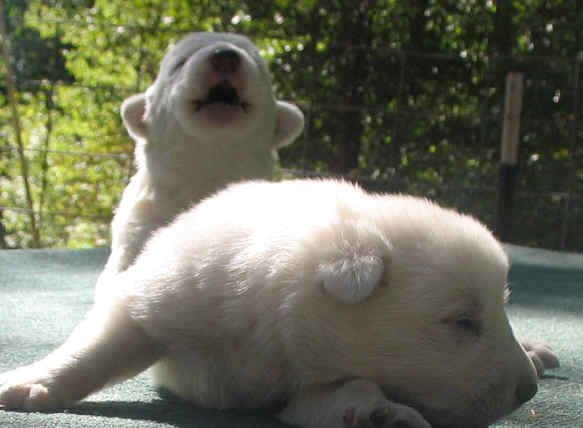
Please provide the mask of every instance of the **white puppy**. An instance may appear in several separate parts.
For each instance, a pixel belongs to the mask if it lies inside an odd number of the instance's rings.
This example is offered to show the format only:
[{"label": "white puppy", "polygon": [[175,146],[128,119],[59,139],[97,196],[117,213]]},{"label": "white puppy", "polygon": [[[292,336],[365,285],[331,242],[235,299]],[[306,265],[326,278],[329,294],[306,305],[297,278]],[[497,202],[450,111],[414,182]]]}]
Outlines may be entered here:
[{"label": "white puppy", "polygon": [[112,253],[98,284],[98,291],[110,276],[126,269],[135,259],[154,230],[172,220],[177,214],[231,182],[244,179],[271,178],[276,158],[276,149],[292,142],[303,129],[303,115],[295,105],[276,100],[272,90],[270,76],[265,63],[250,40],[239,35],[219,33],[193,33],[169,50],[162,62],[158,77],[146,93],[132,96],[122,104],[122,116],[127,129],[136,142],[135,154],[137,163],[137,172],[125,190],[112,224]]},{"label": "white puppy", "polygon": [[508,265],[507,256],[492,234],[475,219],[410,196],[372,195],[344,182],[299,180],[277,183],[251,182],[234,185],[199,204],[156,233],[132,267],[114,277],[89,315],[64,344],[43,360],[0,376],[0,405],[9,408],[36,409],[68,405],[109,384],[123,380],[153,365],[154,382],[198,406],[221,408],[251,408],[287,401],[279,419],[303,428],[380,427],[406,426],[413,427],[481,428],[517,408],[537,392],[535,367],[514,337],[504,311]]}]

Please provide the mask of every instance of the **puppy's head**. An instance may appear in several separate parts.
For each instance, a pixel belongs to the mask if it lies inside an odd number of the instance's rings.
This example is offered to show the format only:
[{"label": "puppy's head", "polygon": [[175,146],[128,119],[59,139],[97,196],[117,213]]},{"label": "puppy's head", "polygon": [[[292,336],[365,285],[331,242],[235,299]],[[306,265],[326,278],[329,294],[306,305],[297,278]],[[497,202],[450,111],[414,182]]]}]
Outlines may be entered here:
[{"label": "puppy's head", "polygon": [[187,137],[195,137],[202,141],[223,137],[227,139],[248,138],[253,134],[259,142],[262,136],[269,140],[273,148],[288,144],[301,132],[303,125],[303,116],[299,109],[291,104],[275,100],[271,86],[271,80],[266,64],[251,41],[243,36],[223,33],[195,33],[186,37],[168,51],[162,62],[157,79],[145,94],[140,94],[127,99],[122,106],[122,118],[133,138],[149,138],[162,139],[169,134],[179,132]]},{"label": "puppy's head", "polygon": [[373,380],[383,387],[388,397],[418,409],[436,427],[485,427],[494,420],[507,414],[532,397],[536,391],[536,375],[532,364],[514,336],[504,311],[507,289],[508,260],[502,247],[485,227],[473,219],[416,198],[400,196],[386,196],[367,201],[365,209],[347,210],[319,236],[315,237],[309,259],[318,259],[314,280],[316,292],[298,304],[301,312],[296,319],[308,330],[311,343],[303,348],[314,350],[312,354],[300,353],[300,359],[307,355],[304,365],[313,369],[310,376],[325,372],[325,376],[362,377]]}]

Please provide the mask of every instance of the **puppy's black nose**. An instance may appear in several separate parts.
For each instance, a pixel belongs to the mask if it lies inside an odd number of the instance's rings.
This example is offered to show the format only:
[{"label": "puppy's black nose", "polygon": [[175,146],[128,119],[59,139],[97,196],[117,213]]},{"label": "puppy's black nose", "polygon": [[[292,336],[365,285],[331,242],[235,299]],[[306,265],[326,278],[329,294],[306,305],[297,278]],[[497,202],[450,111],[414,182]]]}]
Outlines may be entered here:
[{"label": "puppy's black nose", "polygon": [[215,70],[223,75],[227,75],[235,73],[238,69],[240,64],[240,57],[238,53],[233,49],[229,48],[218,48],[211,54],[210,61],[214,69]]},{"label": "puppy's black nose", "polygon": [[516,404],[518,406],[530,400],[537,392],[538,388],[537,384],[536,379],[528,379],[528,380],[520,382],[517,387],[515,392]]}]

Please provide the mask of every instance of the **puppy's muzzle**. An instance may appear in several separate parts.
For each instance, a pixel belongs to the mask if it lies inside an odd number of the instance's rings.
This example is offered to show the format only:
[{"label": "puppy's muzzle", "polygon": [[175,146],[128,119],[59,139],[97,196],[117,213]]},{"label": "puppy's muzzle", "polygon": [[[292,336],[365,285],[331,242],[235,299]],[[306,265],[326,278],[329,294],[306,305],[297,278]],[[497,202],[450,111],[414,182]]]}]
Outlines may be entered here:
[{"label": "puppy's muzzle", "polygon": [[530,377],[526,379],[520,379],[515,391],[515,406],[518,407],[529,400],[534,397],[537,392],[538,388],[536,380]]}]

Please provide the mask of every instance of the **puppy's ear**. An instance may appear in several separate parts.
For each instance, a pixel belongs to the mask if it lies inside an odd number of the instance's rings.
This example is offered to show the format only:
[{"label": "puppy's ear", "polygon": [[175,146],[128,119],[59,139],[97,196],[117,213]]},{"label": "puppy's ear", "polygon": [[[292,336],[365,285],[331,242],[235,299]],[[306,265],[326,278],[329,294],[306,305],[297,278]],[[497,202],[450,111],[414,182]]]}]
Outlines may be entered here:
[{"label": "puppy's ear", "polygon": [[347,220],[331,226],[327,233],[319,237],[317,244],[319,248],[318,253],[322,255],[321,261],[318,267],[317,276],[327,293],[345,303],[358,303],[369,297],[378,286],[382,283],[385,271],[389,268],[392,246],[384,234],[373,224],[357,220]]},{"label": "puppy's ear", "polygon": [[147,127],[144,121],[144,119],[146,104],[145,94],[137,94],[128,98],[122,103],[121,112],[122,118],[127,130],[134,139],[147,138]]},{"label": "puppy's ear", "polygon": [[344,303],[358,303],[364,301],[379,285],[382,280],[385,268],[385,262],[383,259],[373,255],[364,255],[362,256],[351,256],[328,262],[320,265],[318,275],[323,284],[323,288],[330,294]]},{"label": "puppy's ear", "polygon": [[304,118],[303,114],[299,108],[293,104],[282,101],[276,101],[276,114],[275,143],[274,147],[277,148],[288,145],[296,139],[302,131],[304,126]]}]

